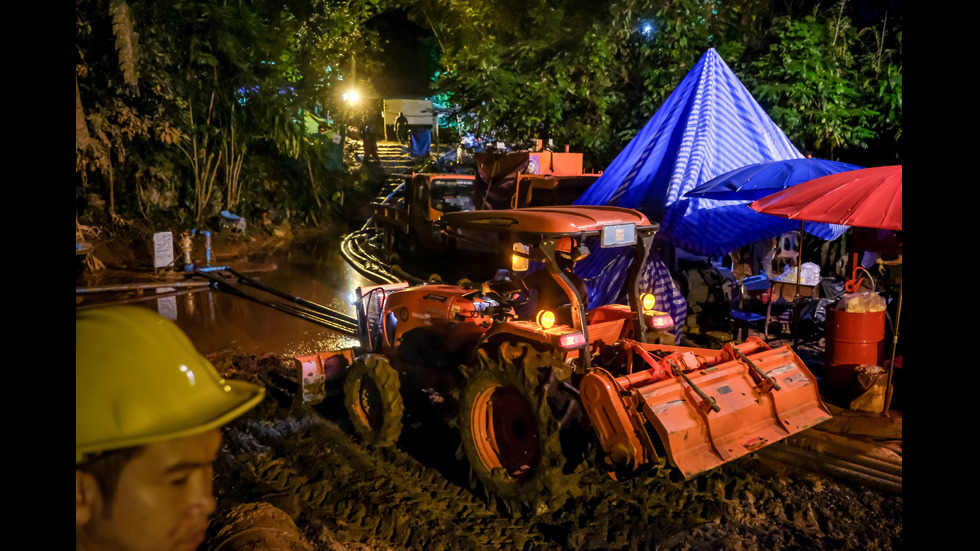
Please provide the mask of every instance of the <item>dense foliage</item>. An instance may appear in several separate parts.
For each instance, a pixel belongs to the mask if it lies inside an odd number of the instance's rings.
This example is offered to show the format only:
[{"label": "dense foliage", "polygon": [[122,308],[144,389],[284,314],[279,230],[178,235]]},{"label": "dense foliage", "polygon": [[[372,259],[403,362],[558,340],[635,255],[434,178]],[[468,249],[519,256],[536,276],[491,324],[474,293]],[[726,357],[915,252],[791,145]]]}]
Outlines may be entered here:
[{"label": "dense foliage", "polygon": [[605,166],[657,109],[709,47],[716,50],[799,149],[818,157],[876,164],[901,162],[901,20],[887,2],[825,2],[750,0],[636,0],[592,1],[498,0],[476,3],[459,0],[408,0],[404,2],[417,22],[431,28],[441,51],[444,69],[435,86],[450,98],[457,116],[478,132],[488,132],[503,140],[550,138],[585,151],[596,169]]},{"label": "dense foliage", "polygon": [[[320,116],[312,121],[330,120],[330,113],[339,114],[330,131],[340,132],[344,114],[341,85],[358,70],[367,75],[377,64],[376,37],[362,25],[377,12],[374,2],[325,0],[266,1],[158,0],[82,0],[76,6],[76,198],[81,204],[105,201],[104,211],[118,221],[130,217],[165,217],[170,224],[197,225],[223,208],[239,213],[273,205],[299,217],[315,218],[324,198],[350,179],[341,166],[329,162],[340,146],[307,130],[307,113]],[[101,209],[81,209],[92,216]]]},{"label": "dense foliage", "polygon": [[[351,113],[340,95],[351,82],[366,84],[384,63],[383,40],[369,23],[379,14],[404,13],[429,34],[428,45],[440,67],[432,88],[451,105],[450,120],[461,121],[463,129],[510,142],[542,137],[584,152],[591,168],[602,169],[638,131],[709,47],[715,49],[800,150],[818,157],[869,165],[902,163],[902,24],[900,11],[889,0],[744,0],[733,2],[718,0],[490,0],[478,2],[463,0],[78,0],[76,14],[76,214],[85,220],[101,212],[116,220],[161,218],[189,227],[225,208],[239,213],[274,205],[296,220],[315,222],[333,193],[354,181],[356,166],[339,164],[338,147],[327,136],[344,132]],[[307,121],[326,121],[331,128],[325,137],[308,132]]]}]

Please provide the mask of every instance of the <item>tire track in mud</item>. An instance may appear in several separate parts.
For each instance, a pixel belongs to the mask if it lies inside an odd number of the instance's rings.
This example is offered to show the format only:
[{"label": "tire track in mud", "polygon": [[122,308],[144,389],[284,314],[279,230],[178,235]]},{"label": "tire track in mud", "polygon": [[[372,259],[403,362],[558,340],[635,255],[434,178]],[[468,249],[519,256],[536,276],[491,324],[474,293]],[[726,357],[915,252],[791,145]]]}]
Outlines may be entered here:
[{"label": "tire track in mud", "polygon": [[577,494],[560,509],[532,518],[512,518],[467,489],[464,463],[454,457],[453,431],[408,423],[399,448],[379,449],[361,444],[347,428],[342,405],[331,411],[293,406],[273,391],[260,406],[226,426],[224,443],[216,468],[215,488],[220,507],[265,500],[288,513],[315,548],[334,551],[498,549],[535,551],[559,549],[592,550],[686,550],[797,548],[818,549],[902,549],[902,499],[809,474],[792,472],[752,454],[686,481],[674,482],[659,474],[645,473],[626,481],[615,481],[588,462],[579,463]]},{"label": "tire track in mud", "polygon": [[421,464],[408,454],[397,449],[379,449],[361,445],[337,425],[310,410],[291,412],[288,418],[263,406],[259,411],[239,419],[227,430],[223,452],[239,465],[239,475],[258,490],[244,499],[286,502],[281,508],[293,513],[299,525],[307,524],[317,530],[306,529],[308,539],[315,540],[324,530],[342,542],[372,542],[396,549],[513,549],[540,548],[542,537],[531,535],[525,523],[500,516],[466,489],[453,484],[438,470]]},{"label": "tire track in mud", "polygon": [[236,422],[225,439],[228,451],[244,469],[244,478],[258,490],[252,500],[284,501],[311,540],[323,539],[324,533],[341,542],[365,542],[373,549],[644,549],[672,533],[719,519],[723,513],[724,485],[721,472],[694,482],[673,483],[657,475],[618,483],[584,462],[579,466],[581,481],[579,496],[557,511],[530,519],[510,518],[485,503],[467,489],[450,482],[441,470],[423,465],[405,451],[390,448],[382,449],[363,446],[336,424],[311,410],[301,411],[265,407]]}]

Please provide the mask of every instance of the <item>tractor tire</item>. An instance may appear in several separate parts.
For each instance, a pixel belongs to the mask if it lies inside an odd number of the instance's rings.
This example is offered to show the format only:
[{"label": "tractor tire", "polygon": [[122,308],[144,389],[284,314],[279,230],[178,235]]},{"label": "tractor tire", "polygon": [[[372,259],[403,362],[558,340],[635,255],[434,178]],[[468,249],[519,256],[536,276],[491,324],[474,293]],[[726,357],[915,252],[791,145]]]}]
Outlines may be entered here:
[{"label": "tractor tire", "polygon": [[372,354],[357,357],[347,372],[344,385],[344,403],[355,432],[366,442],[381,447],[392,447],[401,435],[404,408],[400,387],[399,375],[384,356]]},{"label": "tractor tire", "polygon": [[548,404],[544,389],[539,385],[538,368],[548,366],[547,359],[528,345],[523,344],[505,345],[494,354],[480,351],[477,365],[467,369],[467,380],[460,395],[458,426],[460,431],[462,451],[469,463],[472,473],[490,496],[498,498],[505,509],[515,516],[523,513],[540,514],[560,508],[570,493],[562,470],[565,462],[559,438],[559,424]]}]

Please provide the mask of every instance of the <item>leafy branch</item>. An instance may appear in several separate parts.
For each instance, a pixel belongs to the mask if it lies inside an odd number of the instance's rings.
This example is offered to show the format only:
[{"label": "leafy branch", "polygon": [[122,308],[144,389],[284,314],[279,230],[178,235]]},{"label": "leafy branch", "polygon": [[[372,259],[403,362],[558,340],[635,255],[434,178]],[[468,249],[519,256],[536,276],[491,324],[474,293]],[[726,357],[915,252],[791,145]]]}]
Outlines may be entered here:
[{"label": "leafy branch", "polygon": [[[209,135],[205,132],[199,146],[198,132],[192,132],[190,139],[190,148],[185,147],[182,143],[177,143],[178,147],[189,161],[193,179],[194,199],[194,209],[195,221],[200,223],[210,202],[210,198],[214,188],[214,184],[221,161],[223,152],[219,151],[216,159],[213,152],[208,151],[210,139]],[[188,115],[193,127],[194,118],[192,102],[188,102]],[[210,120],[210,109],[213,105],[214,93],[212,92],[211,96],[212,102],[209,108],[208,123]]]}]

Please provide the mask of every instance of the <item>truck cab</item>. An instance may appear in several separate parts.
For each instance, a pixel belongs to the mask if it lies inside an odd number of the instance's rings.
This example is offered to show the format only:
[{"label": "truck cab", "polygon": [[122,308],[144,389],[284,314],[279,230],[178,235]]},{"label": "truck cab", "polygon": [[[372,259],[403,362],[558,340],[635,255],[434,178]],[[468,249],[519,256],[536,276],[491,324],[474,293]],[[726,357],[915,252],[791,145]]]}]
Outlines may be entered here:
[{"label": "truck cab", "polygon": [[383,248],[389,253],[396,250],[409,256],[441,254],[451,252],[443,235],[434,225],[444,214],[477,210],[522,208],[527,207],[565,205],[573,203],[600,175],[582,173],[582,153],[539,151],[498,154],[477,154],[477,175],[466,175],[435,173],[414,173],[406,178],[404,185],[385,202],[372,204]]},{"label": "truck cab", "polygon": [[386,246],[392,249],[396,247],[408,250],[439,250],[443,244],[439,230],[434,231],[433,223],[439,220],[444,213],[474,210],[473,188],[474,176],[470,175],[442,174],[411,174],[406,181],[402,188],[387,202],[373,204],[376,221],[384,233],[383,240]]}]

